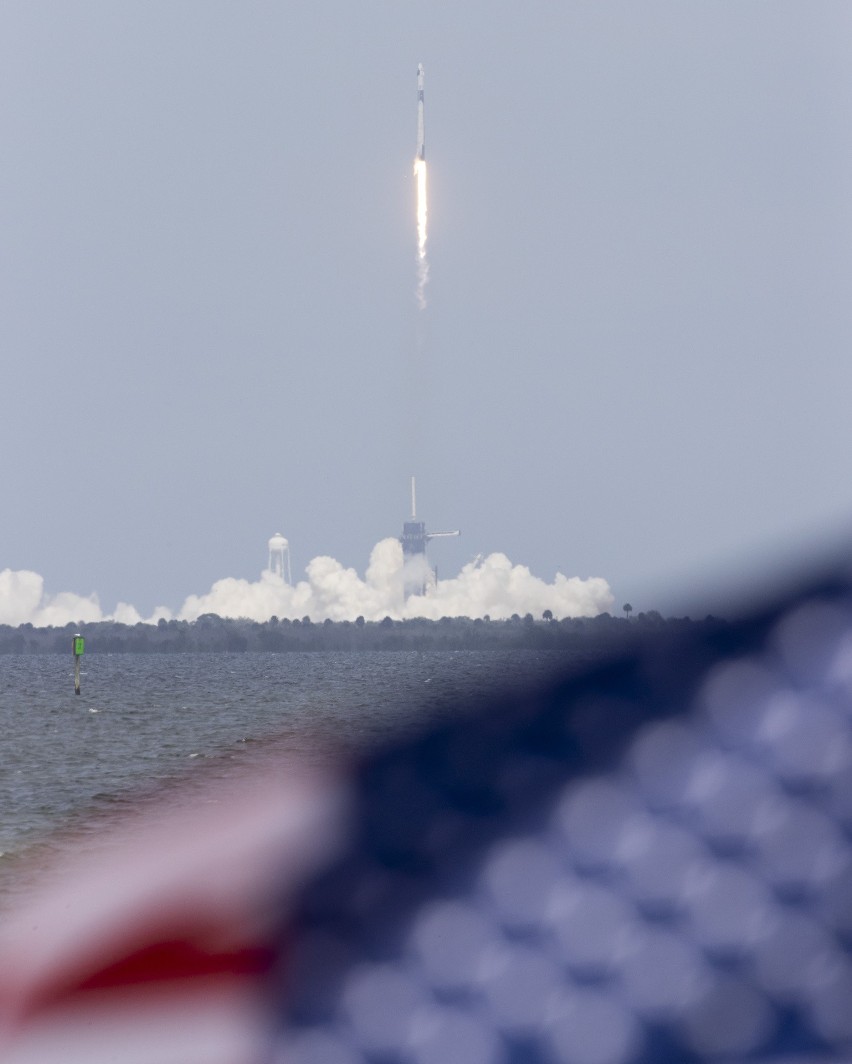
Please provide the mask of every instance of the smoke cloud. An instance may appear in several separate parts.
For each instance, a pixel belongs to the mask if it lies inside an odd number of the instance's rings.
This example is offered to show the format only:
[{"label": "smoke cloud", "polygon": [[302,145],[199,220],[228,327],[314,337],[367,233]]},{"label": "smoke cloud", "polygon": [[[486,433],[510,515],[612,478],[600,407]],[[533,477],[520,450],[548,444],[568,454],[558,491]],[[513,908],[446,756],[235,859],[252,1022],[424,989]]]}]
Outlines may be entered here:
[{"label": "smoke cloud", "polygon": [[283,617],[309,616],[313,620],[352,620],[361,615],[368,619],[423,617],[434,620],[446,616],[509,618],[513,613],[540,615],[548,609],[557,617],[595,615],[612,607],[613,597],[606,580],[567,578],[559,573],[550,585],[532,574],[526,566],[512,564],[504,554],[496,553],[465,565],[457,576],[427,588],[426,594],[403,598],[403,586],[428,582],[431,575],[426,565],[422,572],[411,572],[418,560],[405,567],[400,543],[395,539],[385,539],[374,547],[364,579],[329,556],[315,557],[306,568],[307,579],[292,587],[268,570],[255,582],[230,578],[217,581],[206,595],[188,597],[177,616],[190,621],[205,613],[265,621],[272,615]]},{"label": "smoke cloud", "polygon": [[[397,539],[385,539],[374,546],[364,578],[327,555],[314,558],[306,568],[306,578],[292,586],[268,569],[255,581],[227,577],[216,582],[206,594],[190,595],[176,612],[159,606],[146,623],[156,623],[160,618],[194,620],[205,613],[264,622],[274,615],[284,619],[308,616],[314,621],[368,619],[458,616],[502,618],[529,613],[538,618],[547,609],[557,618],[592,616],[611,609],[614,599],[604,578],[567,578],[559,573],[550,584],[533,575],[525,565],[515,565],[501,552],[467,563],[456,577],[428,587],[425,594],[403,598],[403,586],[430,583],[431,574],[424,561],[421,573],[404,564],[401,546]],[[96,593],[85,597],[71,592],[46,595],[42,576],[32,571],[0,571],[0,623],[12,625],[61,626],[70,623],[112,620],[132,624],[144,620],[133,606],[120,602],[112,613],[103,612]]]},{"label": "smoke cloud", "polygon": [[[37,627],[62,626],[69,623],[86,622],[95,622],[106,619],[112,619],[126,623],[136,623],[142,619],[134,607],[120,602],[109,618],[104,615],[96,593],[84,596],[71,592],[63,592],[50,596],[45,593],[43,576],[33,571],[27,570],[14,571],[7,568],[0,572],[0,623],[15,626],[29,622]],[[152,620],[157,620],[160,614],[159,610]]]}]

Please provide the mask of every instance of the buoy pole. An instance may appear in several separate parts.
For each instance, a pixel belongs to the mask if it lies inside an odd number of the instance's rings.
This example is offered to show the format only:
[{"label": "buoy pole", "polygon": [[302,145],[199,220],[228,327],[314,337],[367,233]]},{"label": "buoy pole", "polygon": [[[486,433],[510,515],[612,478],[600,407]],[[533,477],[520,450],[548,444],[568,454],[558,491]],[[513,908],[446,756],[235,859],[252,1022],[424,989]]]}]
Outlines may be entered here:
[{"label": "buoy pole", "polygon": [[80,673],[81,661],[85,648],[85,639],[78,633],[73,637],[74,673],[75,695],[80,695]]}]

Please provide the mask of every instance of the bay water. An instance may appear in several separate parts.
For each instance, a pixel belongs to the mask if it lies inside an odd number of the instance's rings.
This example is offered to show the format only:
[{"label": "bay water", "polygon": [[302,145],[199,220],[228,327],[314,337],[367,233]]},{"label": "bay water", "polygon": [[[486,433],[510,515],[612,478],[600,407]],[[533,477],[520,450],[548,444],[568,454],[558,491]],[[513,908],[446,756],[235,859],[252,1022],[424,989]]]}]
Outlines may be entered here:
[{"label": "bay water", "polygon": [[85,845],[86,836],[96,836],[108,814],[135,808],[142,796],[168,785],[200,777],[235,778],[251,771],[252,758],[279,756],[310,764],[334,757],[354,757],[443,715],[463,714],[487,692],[535,686],[558,667],[558,657],[549,651],[515,650],[507,651],[416,651],[285,653],[87,654],[83,660],[81,696],[75,696],[71,655],[3,655],[0,664],[0,899],[21,889],[23,869],[32,866],[32,854]]}]

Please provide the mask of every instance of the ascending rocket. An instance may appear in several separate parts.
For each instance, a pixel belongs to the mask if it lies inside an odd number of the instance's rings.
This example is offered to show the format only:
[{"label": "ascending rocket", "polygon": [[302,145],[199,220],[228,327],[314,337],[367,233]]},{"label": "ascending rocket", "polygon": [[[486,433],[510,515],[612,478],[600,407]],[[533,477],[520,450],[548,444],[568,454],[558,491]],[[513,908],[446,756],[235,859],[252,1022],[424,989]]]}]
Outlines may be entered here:
[{"label": "ascending rocket", "polygon": [[417,143],[416,158],[425,161],[425,140],[424,117],[424,68],[422,63],[419,63],[417,71],[418,105],[417,130]]},{"label": "ascending rocket", "polygon": [[416,192],[417,254],[418,267],[417,296],[418,304],[421,310],[426,308],[425,287],[428,281],[429,266],[427,256],[427,165],[425,159],[424,98],[424,68],[421,62],[417,69],[418,105],[417,130],[417,145],[413,168]]}]

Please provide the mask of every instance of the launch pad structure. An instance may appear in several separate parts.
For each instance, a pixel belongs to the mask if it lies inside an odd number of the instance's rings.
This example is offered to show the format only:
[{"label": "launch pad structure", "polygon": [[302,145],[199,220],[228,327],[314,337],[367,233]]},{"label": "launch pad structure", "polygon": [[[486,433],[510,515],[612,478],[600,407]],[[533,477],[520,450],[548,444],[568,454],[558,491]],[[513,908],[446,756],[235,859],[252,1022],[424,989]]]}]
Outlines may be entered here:
[{"label": "launch pad structure", "polygon": [[411,494],[411,516],[403,525],[403,531],[400,540],[403,551],[404,592],[405,598],[426,593],[430,585],[434,586],[437,582],[437,573],[430,567],[426,554],[427,543],[434,538],[459,537],[460,530],[437,532],[427,532],[425,522],[417,518],[416,509],[416,492],[415,477],[411,476],[410,488]]}]

